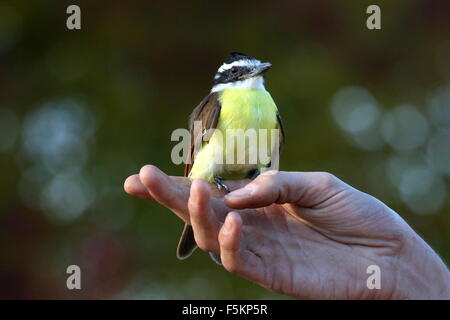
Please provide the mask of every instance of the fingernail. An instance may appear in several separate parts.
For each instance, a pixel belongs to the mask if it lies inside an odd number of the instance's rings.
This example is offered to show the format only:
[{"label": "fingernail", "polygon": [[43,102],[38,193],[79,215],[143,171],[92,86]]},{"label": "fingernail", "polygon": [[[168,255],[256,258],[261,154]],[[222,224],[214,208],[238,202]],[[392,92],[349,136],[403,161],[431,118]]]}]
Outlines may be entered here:
[{"label": "fingernail", "polygon": [[249,187],[245,187],[240,189],[230,192],[232,193],[227,194],[226,197],[231,198],[242,198],[250,196],[253,191],[253,188]]}]

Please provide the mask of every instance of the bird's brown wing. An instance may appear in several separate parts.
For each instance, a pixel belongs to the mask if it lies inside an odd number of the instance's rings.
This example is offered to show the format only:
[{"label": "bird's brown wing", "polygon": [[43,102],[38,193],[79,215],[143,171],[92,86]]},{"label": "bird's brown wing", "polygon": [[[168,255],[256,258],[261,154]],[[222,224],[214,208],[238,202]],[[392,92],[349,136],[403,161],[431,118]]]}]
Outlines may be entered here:
[{"label": "bird's brown wing", "polygon": [[[186,161],[184,176],[188,176],[192,168],[194,161],[194,151],[195,143],[202,143],[207,130],[210,129],[216,129],[220,113],[221,105],[217,93],[211,93],[203,99],[197,107],[193,111],[190,117],[189,123],[191,138],[190,154],[188,156],[191,161]],[[184,228],[177,247],[177,259],[184,259],[190,256],[197,247],[194,236],[193,229],[189,224],[185,224]],[[201,130],[194,132],[194,121],[201,121]],[[206,141],[207,137],[205,137]]]},{"label": "bird's brown wing", "polygon": [[277,110],[277,115],[276,113],[277,118],[278,126],[280,130],[280,135],[279,148],[280,153],[285,144],[286,138],[284,125],[282,120],[281,116]]},{"label": "bird's brown wing", "polygon": [[[283,147],[284,147],[286,138],[285,137],[285,130],[283,122],[281,116],[277,110],[276,114],[277,122],[277,128],[275,129],[279,129],[279,150],[278,155],[280,154]],[[269,168],[273,165],[272,161],[270,161],[268,165],[265,167]],[[260,173],[258,170],[258,174]],[[255,177],[254,175],[251,177]]]},{"label": "bird's brown wing", "polygon": [[[200,143],[204,140],[204,135],[208,129],[216,129],[219,118],[221,106],[217,93],[211,93],[203,99],[197,107],[193,111],[191,115],[189,120],[189,124],[191,139],[190,153],[188,156],[191,161],[186,161],[184,176],[188,176],[195,160],[194,157],[194,150],[195,142]],[[198,133],[194,131],[194,121],[201,121],[201,129]],[[197,134],[197,136],[193,135]]]}]

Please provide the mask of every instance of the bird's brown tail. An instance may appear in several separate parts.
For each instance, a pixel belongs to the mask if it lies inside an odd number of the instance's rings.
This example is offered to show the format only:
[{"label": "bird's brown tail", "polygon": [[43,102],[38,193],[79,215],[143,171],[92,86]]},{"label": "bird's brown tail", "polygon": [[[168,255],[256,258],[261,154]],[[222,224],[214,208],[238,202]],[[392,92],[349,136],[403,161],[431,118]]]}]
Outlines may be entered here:
[{"label": "bird's brown tail", "polygon": [[191,226],[187,224],[185,224],[185,225],[180,238],[177,249],[177,258],[181,260],[188,258],[193,252],[197,247],[197,245],[195,241],[193,230]]}]

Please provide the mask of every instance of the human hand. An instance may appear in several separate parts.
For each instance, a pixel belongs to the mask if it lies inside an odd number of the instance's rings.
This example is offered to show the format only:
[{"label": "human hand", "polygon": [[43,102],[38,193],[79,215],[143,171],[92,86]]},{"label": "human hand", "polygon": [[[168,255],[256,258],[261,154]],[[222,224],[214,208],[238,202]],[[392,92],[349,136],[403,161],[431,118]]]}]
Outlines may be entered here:
[{"label": "human hand", "polygon": [[[200,180],[191,181],[187,178],[169,177],[154,166],[144,166],[138,175],[130,176],[125,183],[125,190],[131,194],[145,199],[157,201],[170,209],[186,222],[192,224],[197,243],[202,250],[220,253],[223,265],[229,271],[236,273],[273,291],[301,298],[323,299],[412,298],[449,298],[449,272],[440,259],[397,214],[378,200],[349,186],[330,174],[315,172],[278,172],[270,171],[260,175],[253,181],[226,181],[233,192],[226,194]],[[381,271],[381,289],[367,289],[367,267],[371,265],[377,265]]]}]

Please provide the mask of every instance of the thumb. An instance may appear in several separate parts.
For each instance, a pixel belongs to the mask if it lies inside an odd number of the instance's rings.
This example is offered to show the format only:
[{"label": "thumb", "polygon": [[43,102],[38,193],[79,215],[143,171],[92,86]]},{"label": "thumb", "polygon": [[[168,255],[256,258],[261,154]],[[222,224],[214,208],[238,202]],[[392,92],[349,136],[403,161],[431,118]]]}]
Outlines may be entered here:
[{"label": "thumb", "polygon": [[236,209],[264,207],[273,204],[294,203],[302,207],[310,208],[318,205],[331,197],[344,188],[347,185],[330,173],[322,172],[295,172],[273,171],[266,171],[244,187],[234,191],[225,196],[225,204],[230,207]]}]

